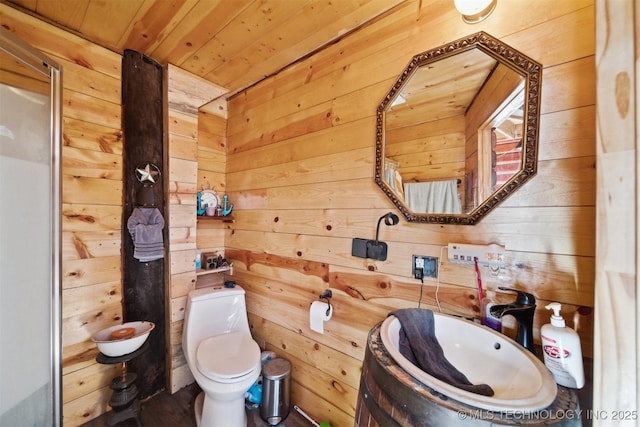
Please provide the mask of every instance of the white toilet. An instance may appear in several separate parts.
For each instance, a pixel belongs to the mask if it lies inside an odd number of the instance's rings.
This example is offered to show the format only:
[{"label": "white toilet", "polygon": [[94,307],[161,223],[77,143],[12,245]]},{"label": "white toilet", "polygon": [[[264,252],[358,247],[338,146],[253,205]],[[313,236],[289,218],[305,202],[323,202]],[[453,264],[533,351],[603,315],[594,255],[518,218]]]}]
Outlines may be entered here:
[{"label": "white toilet", "polygon": [[185,315],[182,343],[186,361],[196,381],[203,391],[196,400],[195,413],[197,425],[205,427],[246,427],[247,422],[244,401],[244,394],[253,384],[259,376],[261,369],[261,350],[251,336],[246,311],[245,292],[241,287],[227,288],[221,286],[197,289],[189,293]]}]

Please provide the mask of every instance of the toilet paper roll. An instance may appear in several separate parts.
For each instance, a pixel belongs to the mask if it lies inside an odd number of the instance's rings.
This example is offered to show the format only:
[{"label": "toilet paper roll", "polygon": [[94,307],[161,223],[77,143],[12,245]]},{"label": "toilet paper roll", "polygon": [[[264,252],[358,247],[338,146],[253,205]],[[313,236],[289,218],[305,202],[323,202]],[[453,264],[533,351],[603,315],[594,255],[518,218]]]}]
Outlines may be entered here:
[{"label": "toilet paper roll", "polygon": [[324,302],[318,301],[314,301],[310,307],[310,328],[314,331],[322,334],[324,332],[323,325],[324,322],[330,320],[332,315],[332,307],[328,304]]}]

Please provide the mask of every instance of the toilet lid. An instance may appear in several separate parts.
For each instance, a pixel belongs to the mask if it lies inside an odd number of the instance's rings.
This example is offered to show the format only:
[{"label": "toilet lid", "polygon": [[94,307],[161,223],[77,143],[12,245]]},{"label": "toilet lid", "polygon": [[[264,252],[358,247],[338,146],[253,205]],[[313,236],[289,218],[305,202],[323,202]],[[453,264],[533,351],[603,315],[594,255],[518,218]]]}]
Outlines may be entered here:
[{"label": "toilet lid", "polygon": [[200,372],[209,378],[221,381],[227,381],[242,377],[250,373],[260,365],[260,349],[257,343],[248,334],[239,332],[233,332],[208,338],[202,341],[198,347],[196,356],[197,366]]}]

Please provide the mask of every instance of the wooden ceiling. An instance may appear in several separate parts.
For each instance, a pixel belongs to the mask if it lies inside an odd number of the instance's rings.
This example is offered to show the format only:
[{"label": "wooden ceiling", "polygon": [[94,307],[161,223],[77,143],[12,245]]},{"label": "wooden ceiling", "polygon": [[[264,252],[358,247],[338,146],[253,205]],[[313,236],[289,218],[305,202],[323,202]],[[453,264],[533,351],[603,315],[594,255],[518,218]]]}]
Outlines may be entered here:
[{"label": "wooden ceiling", "polygon": [[358,28],[406,0],[1,0],[9,5],[43,19],[104,47],[120,53],[127,49],[137,50],[163,64],[170,63],[225,88],[229,96],[246,88]]}]

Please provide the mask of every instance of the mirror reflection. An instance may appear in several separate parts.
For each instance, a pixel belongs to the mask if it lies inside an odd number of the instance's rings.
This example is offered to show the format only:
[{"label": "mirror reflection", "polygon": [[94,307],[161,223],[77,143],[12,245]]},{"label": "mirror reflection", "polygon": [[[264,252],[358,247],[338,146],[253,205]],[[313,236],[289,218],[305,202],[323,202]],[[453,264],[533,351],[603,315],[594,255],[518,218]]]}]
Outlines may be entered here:
[{"label": "mirror reflection", "polygon": [[[474,223],[535,173],[540,65],[481,32],[450,44],[415,56],[378,108],[378,127],[376,169],[376,181],[409,221]],[[536,74],[532,79],[532,64]]]}]

